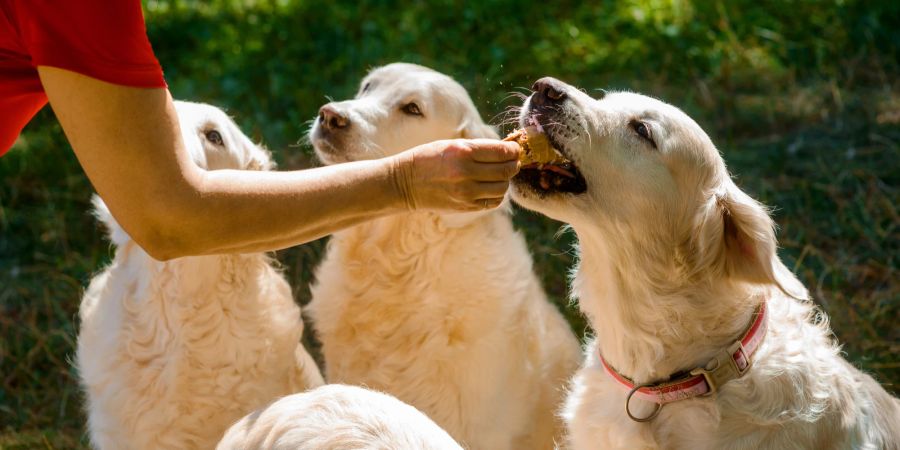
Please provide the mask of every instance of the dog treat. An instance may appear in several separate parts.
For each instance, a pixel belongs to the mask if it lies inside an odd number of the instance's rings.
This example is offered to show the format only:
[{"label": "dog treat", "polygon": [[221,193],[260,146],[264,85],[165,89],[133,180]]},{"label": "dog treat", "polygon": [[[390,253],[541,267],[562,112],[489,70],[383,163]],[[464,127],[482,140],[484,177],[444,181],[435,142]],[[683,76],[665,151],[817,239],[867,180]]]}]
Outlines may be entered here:
[{"label": "dog treat", "polygon": [[516,130],[511,133],[502,140],[516,142],[520,147],[519,161],[524,165],[535,164],[561,164],[570,162],[552,147],[546,135],[537,131],[537,128],[529,126],[525,128]]}]

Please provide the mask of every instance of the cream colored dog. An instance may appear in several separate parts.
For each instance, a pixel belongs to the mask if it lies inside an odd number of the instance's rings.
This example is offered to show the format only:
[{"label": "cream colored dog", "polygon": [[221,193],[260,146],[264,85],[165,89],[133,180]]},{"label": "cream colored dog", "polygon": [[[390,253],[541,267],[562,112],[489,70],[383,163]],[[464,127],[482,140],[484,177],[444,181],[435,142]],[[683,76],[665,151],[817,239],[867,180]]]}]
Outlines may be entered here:
[{"label": "cream colored dog", "polygon": [[[550,448],[561,427],[555,415],[561,403],[565,382],[579,365],[579,344],[561,314],[548,301],[532,270],[532,262],[523,238],[513,230],[508,207],[499,210],[475,213],[445,214],[418,212],[383,218],[334,234],[317,274],[308,309],[321,342],[326,363],[325,375],[329,382],[365,385],[389,393],[425,412],[465,447],[488,450]],[[310,136],[320,158],[326,163],[384,157],[433,140],[464,137],[498,138],[494,130],[484,124],[463,87],[445,75],[412,64],[392,64],[373,71],[363,81],[355,99],[323,106]]]},{"label": "cream colored dog", "polygon": [[[91,281],[80,308],[81,328],[78,340],[77,366],[87,396],[90,438],[95,446],[102,449],[212,449],[229,425],[244,415],[282,395],[296,392],[323,383],[317,366],[299,343],[303,327],[300,312],[284,279],[265,254],[243,254],[181,258],[166,262],[156,261],[135,244],[115,222],[100,199],[95,197],[98,218],[105,223],[117,248],[114,262]],[[268,153],[252,143],[222,111],[209,105],[175,102],[185,143],[197,165],[209,169],[265,170],[271,165]]]},{"label": "cream colored dog", "polygon": [[218,446],[217,450],[320,450],[324,449],[417,450],[463,450],[460,446],[443,430],[421,412],[389,395],[353,386],[334,384],[320,387],[306,392],[285,397],[245,417],[229,429]]},{"label": "cream colored dog", "polygon": [[[535,173],[523,173],[514,180],[513,197],[518,203],[572,225],[580,240],[580,260],[571,290],[596,331],[583,366],[573,381],[565,412],[573,448],[668,449],[893,449],[900,443],[900,405],[869,377],[842,360],[822,314],[809,302],[807,291],[777,257],[773,222],[764,207],[737,188],[712,142],[695,122],[675,107],[632,93],[614,93],[597,100],[553,78],[538,80],[519,117],[523,125],[539,124],[555,147],[574,162],[573,176],[562,189],[542,187]],[[681,380],[684,376],[713,391],[699,397],[676,389],[665,393],[668,399],[655,418],[643,423],[630,419],[628,413],[639,419],[651,418],[659,405],[641,398],[659,382]],[[731,345],[746,334],[761,337],[760,344]],[[627,384],[648,384],[629,401]],[[761,332],[746,331],[756,322]],[[602,367],[601,354],[609,369]]]}]

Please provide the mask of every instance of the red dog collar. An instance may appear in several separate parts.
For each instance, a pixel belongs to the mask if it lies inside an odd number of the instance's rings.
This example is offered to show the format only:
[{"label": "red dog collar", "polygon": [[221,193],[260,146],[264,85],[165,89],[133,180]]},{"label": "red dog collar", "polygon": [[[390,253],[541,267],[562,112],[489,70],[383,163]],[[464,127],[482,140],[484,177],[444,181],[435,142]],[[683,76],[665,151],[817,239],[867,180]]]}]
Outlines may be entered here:
[{"label": "red dog collar", "polygon": [[[745,374],[752,365],[752,356],[759,347],[767,331],[766,310],[766,303],[762,302],[754,315],[754,320],[742,338],[720,352],[704,366],[693,369],[687,375],[668,381],[635,385],[633,381],[619,373],[608,364],[601,354],[599,357],[601,365],[611,377],[630,391],[626,401],[626,411],[631,419],[641,422],[652,420],[665,404],[694,397],[712,394],[722,385]],[[645,418],[638,418],[632,415],[628,404],[633,396],[659,405],[650,416]]]}]

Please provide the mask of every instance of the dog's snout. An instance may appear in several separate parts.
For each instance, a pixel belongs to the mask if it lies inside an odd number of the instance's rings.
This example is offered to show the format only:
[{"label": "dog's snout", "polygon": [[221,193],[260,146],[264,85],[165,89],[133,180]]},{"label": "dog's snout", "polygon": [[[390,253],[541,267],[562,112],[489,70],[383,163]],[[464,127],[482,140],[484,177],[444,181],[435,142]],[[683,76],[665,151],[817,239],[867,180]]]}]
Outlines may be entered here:
[{"label": "dog's snout", "polygon": [[552,77],[545,77],[538,80],[533,84],[532,89],[534,91],[533,100],[539,104],[550,104],[560,102],[566,98],[566,84]]},{"label": "dog's snout", "polygon": [[350,125],[350,121],[348,117],[343,114],[330,104],[320,107],[319,114],[319,120],[322,126],[332,131],[345,128]]}]

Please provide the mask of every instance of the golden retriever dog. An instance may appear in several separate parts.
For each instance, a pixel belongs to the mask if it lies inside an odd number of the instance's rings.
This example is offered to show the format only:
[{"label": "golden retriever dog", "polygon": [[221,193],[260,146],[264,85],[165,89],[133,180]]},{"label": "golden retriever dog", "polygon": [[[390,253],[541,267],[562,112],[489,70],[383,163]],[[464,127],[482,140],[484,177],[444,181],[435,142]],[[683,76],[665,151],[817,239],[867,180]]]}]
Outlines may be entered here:
[{"label": "golden retriever dog", "polygon": [[572,163],[567,174],[536,167],[522,170],[513,181],[513,201],[571,225],[579,238],[580,258],[570,290],[597,333],[586,348],[586,359],[572,383],[564,412],[573,449],[896,449],[900,440],[900,404],[871,378],[844,361],[822,314],[816,310],[803,286],[778,258],[773,222],[765,207],[737,188],[715,146],[700,127],[679,109],[654,99],[631,93],[610,93],[597,100],[554,78],[537,81],[520,114],[521,125],[541,129],[555,148]]},{"label": "golden retriever dog", "polygon": [[421,412],[389,395],[354,386],[330,384],[305,392],[284,397],[242,419],[229,429],[218,446],[217,450],[320,450],[324,449],[419,450],[463,450],[444,430]]},{"label": "golden retriever dog", "polygon": [[[514,231],[507,203],[499,210],[448,214],[413,212],[378,219],[334,234],[316,276],[308,309],[323,349],[326,379],[330,382],[363,385],[389,393],[424,412],[466,448],[490,450],[550,448],[563,427],[555,414],[561,406],[566,381],[576,371],[580,357],[579,343],[561,314],[549,303],[534,273],[524,238]],[[497,138],[497,133],[483,122],[464,88],[449,77],[422,66],[397,63],[378,68],[364,78],[355,99],[324,105],[311,131],[311,140],[321,161],[327,163],[384,157],[430,141],[453,138]]]},{"label": "golden retriever dog", "polygon": [[[87,398],[88,426],[92,443],[99,449],[212,449],[229,426],[244,415],[281,396],[323,384],[318,368],[300,343],[304,322],[287,283],[266,254],[238,254],[180,258],[165,262],[155,261],[120,228],[99,198],[95,197],[98,218],[105,224],[117,249],[113,263],[91,281],[80,307],[81,328],[78,339],[77,366]],[[252,143],[220,109],[204,104],[175,102],[185,144],[196,164],[207,169],[267,170],[271,165],[269,153]]]}]

